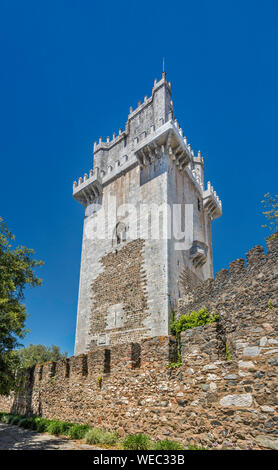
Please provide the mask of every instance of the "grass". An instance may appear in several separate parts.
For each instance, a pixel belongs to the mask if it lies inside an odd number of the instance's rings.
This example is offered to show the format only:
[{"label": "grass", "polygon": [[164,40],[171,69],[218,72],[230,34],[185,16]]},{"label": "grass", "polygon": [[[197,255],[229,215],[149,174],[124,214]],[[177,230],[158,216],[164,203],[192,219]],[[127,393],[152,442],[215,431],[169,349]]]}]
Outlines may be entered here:
[{"label": "grass", "polygon": [[72,426],[74,426],[74,424],[73,423],[65,422],[57,420],[54,420],[50,422],[49,423],[46,427],[47,432],[53,435],[68,435],[69,432]]},{"label": "grass", "polygon": [[90,426],[87,424],[84,425],[80,424],[75,424],[70,427],[68,432],[67,435],[72,439],[77,439],[75,440],[83,439],[88,431],[90,430]]},{"label": "grass", "polygon": [[116,432],[107,432],[97,428],[91,428],[85,435],[85,442],[88,444],[96,444],[113,445],[117,443],[118,441],[118,436]]},{"label": "grass", "polygon": [[173,441],[166,438],[156,443],[155,444],[153,448],[155,450],[184,450],[184,448],[181,444],[176,441]]},{"label": "grass", "polygon": [[168,439],[164,439],[156,442],[151,439],[148,435],[143,433],[131,434],[122,439],[119,439],[117,432],[113,432],[91,427],[89,424],[80,424],[56,420],[51,420],[46,418],[35,416],[30,417],[4,412],[0,412],[0,422],[8,424],[17,425],[26,429],[30,429],[40,433],[45,432],[55,435],[67,436],[71,439],[78,440],[83,440],[88,444],[95,445],[97,444],[109,448],[129,450],[206,450],[204,448],[193,445],[183,446],[179,443]]},{"label": "grass", "polygon": [[151,445],[151,440],[149,436],[145,434],[141,433],[137,434],[131,434],[126,437],[123,441],[123,449],[128,450],[146,450],[150,449]]}]

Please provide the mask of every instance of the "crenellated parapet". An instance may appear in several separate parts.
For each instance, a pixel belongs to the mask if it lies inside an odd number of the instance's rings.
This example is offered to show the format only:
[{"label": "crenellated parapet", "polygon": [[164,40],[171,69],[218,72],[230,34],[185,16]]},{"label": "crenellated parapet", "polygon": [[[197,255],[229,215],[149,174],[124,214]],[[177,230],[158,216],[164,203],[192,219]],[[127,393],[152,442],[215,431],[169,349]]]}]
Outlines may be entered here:
[{"label": "crenellated parapet", "polygon": [[102,192],[102,179],[99,173],[99,169],[96,168],[95,170],[90,170],[89,175],[87,174],[84,175],[84,178],[80,177],[77,184],[76,180],[73,184],[73,197],[85,207],[90,204],[96,201],[101,196]]},{"label": "crenellated parapet", "polygon": [[191,159],[191,154],[176,124],[171,120],[157,129],[157,132],[153,126],[151,134],[147,135],[139,142],[139,138],[135,138],[135,147],[134,152],[141,168],[152,164],[156,159],[160,159],[166,153],[179,170],[184,170]]},{"label": "crenellated parapet", "polygon": [[[114,131],[111,139],[109,135],[104,142],[101,136],[98,142],[95,141],[94,146],[94,156],[101,150],[108,151],[121,142],[121,141],[130,137],[132,124],[134,120],[140,116],[140,118],[145,114],[148,109],[154,105],[155,96],[159,90],[164,86],[169,96],[171,96],[171,83],[167,81],[165,72],[160,80],[158,81],[155,79],[151,97],[145,96],[143,102],[138,101],[138,105],[134,110],[131,106],[129,110],[128,120],[125,125],[125,129],[123,130],[120,128],[117,135]],[[158,117],[158,121],[155,126],[155,123],[150,121],[151,125],[146,128],[145,133],[148,133],[152,131],[153,127],[157,128],[165,123],[172,115],[170,111],[166,117],[165,114]],[[172,111],[172,102],[170,102],[170,108]]]},{"label": "crenellated parapet", "polygon": [[31,368],[24,371],[25,383],[30,386],[31,382],[39,386],[40,382],[45,383],[49,382],[58,385],[56,381],[68,379],[70,383],[86,377],[96,379],[104,374],[117,373],[122,373],[126,370],[133,371],[147,367],[154,361],[158,361],[166,367],[170,362],[174,362],[176,358],[177,348],[176,338],[172,336],[163,336],[145,339],[139,343],[127,343],[106,347],[100,347],[87,353],[74,356],[65,359],[61,359],[56,362],[51,361],[41,364],[36,365],[35,368]]},{"label": "crenellated parapet", "polygon": [[[246,255],[246,261],[242,258],[237,259],[229,264],[229,269],[222,269],[215,274],[215,278],[202,281],[195,282],[195,287],[188,279],[189,273],[183,278],[184,286],[184,295],[178,302],[178,315],[200,309],[205,306],[210,310],[225,316],[228,315],[233,324],[238,315],[242,314],[243,309],[258,311],[265,309],[268,305],[278,305],[277,290],[278,292],[278,273],[277,269],[278,253],[278,236],[272,236],[267,238],[267,253],[265,254],[264,247],[258,245],[249,250]],[[241,307],[237,306],[238,302]]]},{"label": "crenellated parapet", "polygon": [[194,185],[203,200],[205,209],[211,218],[219,217],[222,212],[221,202],[209,182],[207,190],[204,190],[204,159],[199,150],[196,156],[173,112],[173,103],[171,99],[171,84],[167,81],[165,71],[160,81],[155,80],[151,97],[145,96],[143,101],[138,101],[138,105],[134,110],[131,106],[124,130],[120,129],[117,135],[115,131],[110,139],[110,135],[105,140],[100,137],[98,141],[94,143],[94,167],[90,172],[73,183],[73,197],[85,206],[93,202],[101,195],[103,187],[137,165],[142,169],[149,166],[158,161],[166,154],[170,161],[174,164],[178,171],[187,175]]},{"label": "crenellated parapet", "polygon": [[179,172],[187,174],[199,193],[203,201],[203,207],[211,219],[219,217],[222,213],[222,204],[214,189],[209,182],[206,190],[204,190],[204,177],[203,173],[204,159],[199,151],[198,156],[194,156],[194,152],[184,136],[181,128],[177,121],[170,120],[156,129],[155,126],[151,126],[150,133],[144,132],[139,136],[136,136],[133,140],[133,149],[131,153],[127,154],[119,155],[117,159],[101,169],[98,167],[81,177],[73,183],[73,197],[85,206],[97,200],[101,195],[104,186],[124,172],[137,165],[142,169],[151,165],[156,161],[159,161],[164,155],[168,155],[170,162],[171,160]]},{"label": "crenellated parapet", "polygon": [[207,187],[207,188],[203,193],[203,205],[204,209],[208,214],[211,219],[214,219],[222,215],[222,203],[213,187],[209,181]]}]

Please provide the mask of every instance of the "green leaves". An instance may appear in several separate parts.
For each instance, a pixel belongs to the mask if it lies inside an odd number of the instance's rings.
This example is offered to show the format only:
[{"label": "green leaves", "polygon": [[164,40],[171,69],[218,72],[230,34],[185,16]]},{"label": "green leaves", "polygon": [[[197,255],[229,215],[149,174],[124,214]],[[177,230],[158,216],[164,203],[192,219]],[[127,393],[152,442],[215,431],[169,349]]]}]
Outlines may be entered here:
[{"label": "green leaves", "polygon": [[219,315],[209,313],[206,307],[205,307],[198,311],[194,311],[187,315],[181,315],[179,320],[173,319],[170,326],[171,332],[176,335],[188,329],[190,329],[217,321],[219,319]]},{"label": "green leaves", "polygon": [[205,306],[198,311],[194,311],[187,315],[181,315],[177,321],[176,316],[174,311],[172,311],[172,320],[170,323],[170,331],[172,335],[176,336],[177,340],[177,362],[168,364],[167,368],[177,368],[182,365],[181,346],[181,332],[190,329],[200,326],[215,322],[219,319],[219,315],[215,314],[210,314]]},{"label": "green leaves", "polygon": [[278,229],[278,195],[271,196],[269,192],[264,195],[264,200],[261,201],[264,206],[264,210],[265,209],[262,213],[266,218],[268,220],[268,224],[261,225],[263,226],[261,227],[266,228],[272,231],[276,232]]},{"label": "green leaves", "polygon": [[35,269],[44,263],[33,259],[34,250],[21,246],[13,247],[15,237],[6,226],[2,218],[0,218],[0,393],[8,393],[12,385],[14,378],[14,370],[13,368],[18,360],[12,353],[14,348],[19,346],[18,338],[23,338],[29,330],[25,330],[25,323],[27,316],[25,305],[22,302],[24,298],[24,290],[28,285],[32,287],[41,285],[41,279],[36,276]]},{"label": "green leaves", "polygon": [[28,368],[32,367],[37,364],[52,361],[56,362],[60,359],[63,359],[67,357],[67,353],[61,353],[59,346],[53,345],[51,347],[47,347],[44,345],[39,344],[37,345],[30,344],[29,346],[15,351],[19,359],[20,367],[23,368]]}]

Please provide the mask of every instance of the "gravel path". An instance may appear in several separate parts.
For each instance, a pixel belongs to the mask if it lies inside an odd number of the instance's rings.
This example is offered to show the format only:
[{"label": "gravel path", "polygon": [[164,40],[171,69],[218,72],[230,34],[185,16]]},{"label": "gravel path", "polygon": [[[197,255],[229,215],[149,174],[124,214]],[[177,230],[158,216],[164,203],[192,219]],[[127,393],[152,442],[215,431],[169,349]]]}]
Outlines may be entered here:
[{"label": "gravel path", "polygon": [[64,438],[54,436],[44,433],[38,433],[34,431],[24,429],[18,426],[0,423],[0,450],[96,450],[95,447]]}]

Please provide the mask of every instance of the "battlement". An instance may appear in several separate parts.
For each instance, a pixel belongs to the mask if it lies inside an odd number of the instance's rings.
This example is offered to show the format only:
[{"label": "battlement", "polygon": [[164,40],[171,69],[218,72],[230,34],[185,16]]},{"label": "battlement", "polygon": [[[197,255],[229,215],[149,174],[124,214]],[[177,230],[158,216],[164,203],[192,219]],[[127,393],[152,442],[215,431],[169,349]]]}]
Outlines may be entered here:
[{"label": "battlement", "polygon": [[102,182],[99,173],[99,169],[97,168],[94,170],[90,170],[89,176],[85,173],[84,178],[80,177],[77,184],[76,180],[73,184],[73,197],[78,201],[85,207],[89,204],[96,201],[101,196],[102,192]]},{"label": "battlement", "polygon": [[[219,217],[222,212],[221,202],[212,187],[208,183],[208,189],[204,192],[204,159],[199,150],[197,157],[189,144],[179,123],[174,116],[171,98],[171,84],[166,79],[166,75],[164,71],[161,80],[155,80],[151,97],[145,96],[143,102],[139,101],[136,110],[131,108],[128,117],[124,130],[119,129],[118,135],[114,132],[111,140],[109,135],[104,142],[101,136],[98,142],[94,142],[94,167],[90,172],[73,183],[73,197],[85,206],[94,201],[101,193],[103,187],[138,164],[141,168],[152,164],[166,153],[179,171],[186,173],[204,200],[204,206],[212,218]],[[98,185],[92,183],[96,180],[98,181]]]},{"label": "battlement", "polygon": [[203,193],[203,200],[204,208],[208,213],[212,220],[222,215],[222,203],[213,187],[209,181],[207,185],[207,191],[206,189]]},{"label": "battlement", "polygon": [[[125,130],[119,129],[118,135],[114,132],[111,140],[108,135],[105,143],[100,136],[98,143],[95,140],[94,147],[94,155],[101,150],[109,151],[112,147],[118,144],[122,139],[126,139],[130,134],[131,126],[132,121],[138,116],[138,114],[142,115],[148,107],[152,106],[154,99],[155,94],[161,87],[165,86],[166,90],[170,97],[171,93],[171,86],[170,82],[167,82],[165,72],[160,81],[155,80],[154,85],[152,89],[152,95],[148,98],[146,95],[143,102],[138,101],[138,105],[136,109],[130,108],[128,118],[128,120],[125,125]],[[165,123],[168,118],[161,116],[159,122],[161,125]],[[149,131],[155,125],[153,121],[153,124],[149,126]]]},{"label": "battlement", "polygon": [[199,150],[198,157],[194,156],[194,152],[184,136],[181,128],[177,121],[170,120],[156,129],[154,125],[151,126],[149,133],[145,132],[133,138],[132,152],[126,153],[117,157],[116,161],[111,161],[100,168],[96,167],[83,177],[81,177],[73,183],[73,197],[85,206],[93,202],[101,195],[103,187],[110,183],[115,178],[137,165],[143,168],[151,165],[154,161],[162,158],[166,153],[180,172],[185,172],[193,183],[203,200],[203,207],[208,213],[211,219],[219,217],[222,213],[222,204],[216,192],[209,181],[205,191],[203,177],[196,169],[198,165],[204,166],[204,160]]},{"label": "battlement", "polygon": [[278,245],[277,241],[278,237],[267,237],[267,254],[265,254],[264,248],[258,245],[249,250],[246,255],[246,261],[241,258],[235,260],[229,264],[229,269],[222,269],[215,274],[215,278],[210,278],[202,282],[201,281],[195,282],[195,288],[188,281],[188,274],[184,278],[184,296],[178,302],[178,315],[202,308],[204,306],[222,314],[227,306],[232,307],[227,301],[242,295],[244,291],[249,292],[253,289],[256,284],[259,290],[263,285],[264,279],[268,284],[270,278],[273,278],[273,289],[268,291],[270,295],[268,299],[261,295],[255,302],[257,292],[251,300],[247,293],[248,303],[253,306],[256,301],[257,310],[265,308],[272,297],[276,298],[274,286],[277,281],[277,273]]},{"label": "battlement", "polygon": [[146,367],[150,367],[151,363],[158,361],[166,367],[169,363],[174,361],[176,357],[177,346],[175,337],[171,336],[156,337],[143,339],[140,343],[133,343],[121,344],[108,347],[101,347],[87,353],[60,360],[56,362],[50,361],[36,366],[25,371],[26,380],[33,382],[38,385],[41,381],[44,382],[66,379],[74,381],[83,377],[92,377],[96,378],[104,374],[117,373],[124,373],[128,370],[143,369]]}]

